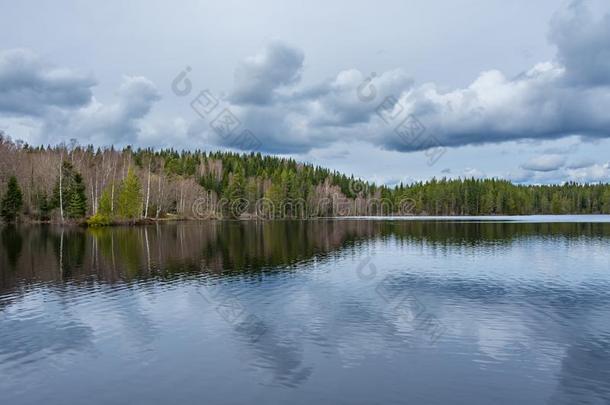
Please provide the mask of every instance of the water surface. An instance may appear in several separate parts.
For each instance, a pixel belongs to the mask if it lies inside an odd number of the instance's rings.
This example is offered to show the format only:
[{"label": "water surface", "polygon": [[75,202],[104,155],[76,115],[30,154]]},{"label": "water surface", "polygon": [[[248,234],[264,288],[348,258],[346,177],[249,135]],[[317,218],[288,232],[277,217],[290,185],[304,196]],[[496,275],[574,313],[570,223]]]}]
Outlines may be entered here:
[{"label": "water surface", "polygon": [[0,393],[3,404],[128,403],[303,403],[541,404],[610,403],[610,223],[580,219],[576,222],[477,220],[458,221],[336,220],[257,222],[223,221],[95,230],[46,226],[4,227],[0,232]]}]

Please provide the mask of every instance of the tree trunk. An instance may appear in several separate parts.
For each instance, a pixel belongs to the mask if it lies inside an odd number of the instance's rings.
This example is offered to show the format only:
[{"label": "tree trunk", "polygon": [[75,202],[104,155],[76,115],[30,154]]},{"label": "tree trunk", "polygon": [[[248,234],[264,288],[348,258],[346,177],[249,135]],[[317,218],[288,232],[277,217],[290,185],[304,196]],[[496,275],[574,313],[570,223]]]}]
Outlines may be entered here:
[{"label": "tree trunk", "polygon": [[147,218],[148,216],[148,209],[150,196],[150,192],[151,172],[151,159],[149,159],[148,173],[147,190],[146,200],[145,207],[144,217]]},{"label": "tree trunk", "polygon": [[113,171],[112,183],[111,188],[111,213],[115,214],[114,213],[114,201],[115,187],[116,167],[116,159],[115,159]]},{"label": "tree trunk", "polygon": [[63,154],[61,154],[60,157],[59,181],[59,197],[61,221],[64,222],[63,200],[63,192],[62,188],[63,178]]}]

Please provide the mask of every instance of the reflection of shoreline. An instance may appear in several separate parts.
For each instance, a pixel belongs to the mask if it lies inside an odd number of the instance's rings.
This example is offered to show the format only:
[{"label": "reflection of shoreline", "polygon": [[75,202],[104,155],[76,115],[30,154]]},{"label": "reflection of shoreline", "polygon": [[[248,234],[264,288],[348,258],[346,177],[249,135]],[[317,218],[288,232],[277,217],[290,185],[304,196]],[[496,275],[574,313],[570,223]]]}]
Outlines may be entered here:
[{"label": "reflection of shoreline", "polygon": [[[394,215],[351,215],[323,216],[316,216],[301,218],[284,217],[271,219],[256,215],[252,216],[244,215],[237,218],[204,218],[182,217],[158,218],[145,218],[134,221],[114,221],[103,227],[137,227],[164,224],[196,223],[203,224],[222,221],[245,222],[275,222],[279,221],[298,222],[325,221],[350,220],[358,221],[437,221],[460,222],[486,222],[543,223],[610,223],[610,214],[570,214],[548,215],[434,215],[416,214]],[[88,227],[85,221],[40,221],[26,218],[22,220],[22,225],[35,225],[58,226],[70,228],[77,228]]]},{"label": "reflection of shoreline", "polygon": [[177,222],[134,227],[90,228],[22,225],[17,227],[5,227],[0,234],[0,291],[10,289],[22,282],[40,282],[64,280],[102,281],[111,283],[154,277],[171,279],[180,275],[196,275],[201,273],[200,267],[203,262],[211,273],[229,275],[284,269],[312,259],[323,260],[327,256],[368,242],[391,239],[413,246],[426,246],[443,249],[453,247],[474,249],[480,246],[503,246],[522,240],[541,238],[549,239],[574,240],[582,237],[600,240],[610,239],[610,223],[565,222],[559,223],[529,223],[516,221],[494,222],[365,220],[361,219],[314,219],[310,220],[246,221],[231,220],[225,221]]},{"label": "reflection of shoreline", "polygon": [[184,274],[199,274],[202,261],[212,273],[252,271],[293,264],[325,255],[357,240],[371,237],[374,233],[372,227],[359,224],[335,226],[332,222],[322,221],[316,224],[297,221],[275,221],[271,223],[261,223],[234,221],[210,221],[206,223],[184,222],[148,226],[87,229],[76,227],[35,226],[23,225],[16,228],[5,228],[4,237],[0,236],[0,291],[10,289],[22,282],[45,282],[67,280],[90,280],[111,282],[135,280],[152,276],[166,278]]},{"label": "reflection of shoreline", "polygon": [[529,223],[610,223],[610,215],[602,214],[588,215],[590,214],[567,214],[563,215],[469,215],[420,215],[398,216],[360,216],[330,217],[325,219],[369,220],[422,221],[463,221],[486,222],[504,222]]},{"label": "reflection of shoreline", "polygon": [[[464,221],[483,222],[549,223],[610,223],[610,214],[570,214],[548,215],[440,215],[406,214],[404,215],[349,215],[321,216],[301,218],[266,218],[259,216],[242,216],[238,218],[204,218],[182,217],[158,218],[145,218],[134,222],[126,221],[113,222],[105,227],[136,227],[163,224],[196,223],[205,224],[211,222],[227,221],[246,222],[272,222],[281,221],[304,222],[324,220],[404,221],[451,221],[460,222]],[[80,228],[86,226],[86,222],[70,221],[41,221],[30,219],[22,219],[22,225],[42,225],[72,227]]]}]

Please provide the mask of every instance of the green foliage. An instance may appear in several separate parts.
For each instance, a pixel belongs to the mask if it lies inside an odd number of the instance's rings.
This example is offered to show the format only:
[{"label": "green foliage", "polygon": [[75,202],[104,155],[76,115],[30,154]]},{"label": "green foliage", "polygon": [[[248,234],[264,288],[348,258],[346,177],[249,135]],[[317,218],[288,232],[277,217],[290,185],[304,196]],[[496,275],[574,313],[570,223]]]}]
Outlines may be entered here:
[{"label": "green foliage", "polygon": [[7,222],[11,222],[15,221],[23,204],[23,200],[22,193],[15,176],[11,176],[9,180],[7,190],[5,194],[0,203],[0,216]]},{"label": "green foliage", "polygon": [[269,200],[271,205],[269,215],[276,216],[282,216],[281,210],[284,201],[285,191],[281,183],[278,180],[277,182],[273,182],[266,192],[265,197],[268,201]]},{"label": "green foliage", "polygon": [[139,179],[133,170],[130,168],[126,177],[121,184],[119,188],[117,206],[119,218],[133,220],[139,218],[142,212],[142,202],[141,187]]},{"label": "green foliage", "polygon": [[[159,150],[126,148],[119,152],[109,148],[107,156],[92,147],[82,148],[77,151],[25,146],[9,149],[17,153],[70,155],[88,177],[84,179],[68,161],[62,162],[61,191],[59,178],[48,198],[46,186],[35,184],[35,176],[30,176],[28,195],[23,208],[6,212],[9,217],[11,212],[34,215],[41,219],[49,218],[49,211],[62,205],[66,218],[81,218],[86,215],[88,206],[85,182],[100,182],[97,164],[103,164],[105,176],[123,172],[125,164],[130,164],[132,168],[111,198],[110,186],[102,191],[96,213],[110,220],[134,220],[141,216],[143,209],[142,188],[134,169],[138,169],[140,175],[150,170],[152,180],[148,210],[162,215],[173,213],[188,214],[188,206],[195,193],[204,194],[222,207],[224,217],[236,217],[245,212],[254,213],[257,201],[264,197],[271,200],[276,215],[286,218],[302,218],[304,209],[320,215],[338,215],[343,200],[355,208],[355,215],[365,214],[376,215],[384,214],[471,215],[560,214],[610,214],[610,184],[517,185],[505,180],[493,179],[439,179],[391,187],[363,182],[335,171],[285,158],[254,153],[240,154],[231,152],[179,151],[172,149]],[[187,190],[183,186],[192,184],[193,180],[206,190]],[[407,199],[408,212],[399,209]],[[26,184],[26,170],[19,171],[25,175],[20,184]]]},{"label": "green foliage", "polygon": [[61,202],[65,213],[68,218],[77,219],[85,216],[87,211],[87,199],[85,189],[84,181],[80,173],[78,173],[68,161],[63,161],[62,171],[61,194],[60,191],[60,185],[59,178],[56,182],[53,192],[53,198],[51,204],[52,208],[60,208],[60,194],[61,196]]},{"label": "green foliage", "polygon": [[87,219],[87,225],[90,227],[100,227],[107,226],[111,225],[111,222],[110,218],[106,215],[99,213],[97,213]]},{"label": "green foliage", "polygon": [[98,205],[98,213],[107,217],[112,217],[112,208],[111,191],[109,186],[102,191]]},{"label": "green foliage", "polygon": [[84,217],[86,213],[87,209],[87,199],[85,191],[85,188],[82,177],[79,173],[75,173],[70,186],[69,191],[69,197],[68,204],[66,208],[67,217],[75,219]]},{"label": "green foliage", "polygon": [[238,217],[241,212],[240,205],[245,198],[245,181],[243,173],[241,170],[237,170],[231,177],[228,185],[225,191],[224,196],[228,202],[229,211],[229,215],[234,218]]},{"label": "green foliage", "polygon": [[37,193],[36,204],[38,212],[38,219],[44,221],[49,219],[50,212],[52,208],[51,204],[47,196],[46,192],[42,192],[38,194]]},{"label": "green foliage", "polygon": [[112,212],[111,193],[110,187],[107,187],[102,193],[98,205],[98,212],[87,219],[87,225],[90,227],[99,227],[108,226],[112,224],[112,220],[113,216]]},{"label": "green foliage", "polygon": [[400,186],[392,191],[396,202],[409,197],[417,203],[413,214],[446,215],[526,215],[549,214],[610,214],[610,186],[606,184],[593,185],[574,183],[568,183],[561,185],[516,185],[506,180],[492,179],[471,179],[450,180],[444,179],[417,183],[407,186]]}]

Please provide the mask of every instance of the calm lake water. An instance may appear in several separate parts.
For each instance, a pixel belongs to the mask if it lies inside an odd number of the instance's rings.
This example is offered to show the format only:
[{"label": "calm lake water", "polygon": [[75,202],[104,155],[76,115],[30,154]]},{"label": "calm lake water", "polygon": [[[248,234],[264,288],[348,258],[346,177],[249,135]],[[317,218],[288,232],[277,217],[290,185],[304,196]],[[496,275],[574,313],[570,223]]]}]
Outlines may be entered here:
[{"label": "calm lake water", "polygon": [[168,224],[146,227],[91,230],[45,226],[4,227],[0,232],[0,401],[4,404],[143,403],[239,404],[243,403],[426,404],[610,404],[610,223],[517,221],[417,221],[344,219],[295,222],[221,222]]}]

